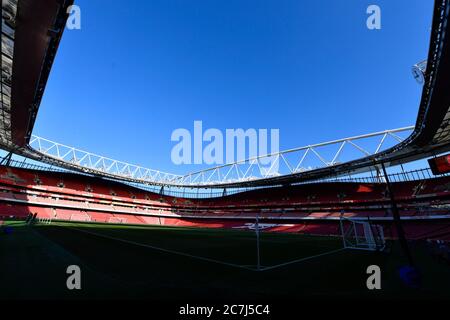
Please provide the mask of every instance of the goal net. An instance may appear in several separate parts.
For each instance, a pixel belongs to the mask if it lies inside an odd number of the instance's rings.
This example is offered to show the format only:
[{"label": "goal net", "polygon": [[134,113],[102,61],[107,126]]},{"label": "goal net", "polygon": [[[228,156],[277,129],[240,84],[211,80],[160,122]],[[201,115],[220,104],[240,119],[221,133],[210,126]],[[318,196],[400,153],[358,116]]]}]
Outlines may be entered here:
[{"label": "goal net", "polygon": [[108,220],[109,223],[113,223],[120,224],[126,223],[127,219],[126,218],[118,217],[110,217]]},{"label": "goal net", "polygon": [[371,223],[369,219],[367,221],[361,220],[357,220],[341,217],[340,224],[343,240],[344,248],[345,248],[374,251],[381,251],[385,249],[386,244],[384,236],[383,227],[380,225],[375,225]]},{"label": "goal net", "polygon": [[89,222],[91,221],[91,217],[86,213],[72,213],[70,217],[70,221],[74,221]]}]

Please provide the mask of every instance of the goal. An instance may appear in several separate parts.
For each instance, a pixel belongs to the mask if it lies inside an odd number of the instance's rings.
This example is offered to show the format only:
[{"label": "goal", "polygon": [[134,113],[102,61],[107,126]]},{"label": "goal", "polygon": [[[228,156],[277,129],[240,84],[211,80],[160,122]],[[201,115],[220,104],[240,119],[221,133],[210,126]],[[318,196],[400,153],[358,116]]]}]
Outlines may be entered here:
[{"label": "goal", "polygon": [[126,218],[118,217],[111,217],[108,219],[108,223],[111,223],[122,224],[126,223],[127,219]]},{"label": "goal", "polygon": [[72,213],[70,217],[70,221],[90,222],[91,221],[91,217],[86,213]]},{"label": "goal", "polygon": [[341,217],[340,224],[342,235],[344,248],[373,251],[382,251],[385,249],[386,245],[383,228],[381,225],[373,225],[370,220],[352,219]]}]

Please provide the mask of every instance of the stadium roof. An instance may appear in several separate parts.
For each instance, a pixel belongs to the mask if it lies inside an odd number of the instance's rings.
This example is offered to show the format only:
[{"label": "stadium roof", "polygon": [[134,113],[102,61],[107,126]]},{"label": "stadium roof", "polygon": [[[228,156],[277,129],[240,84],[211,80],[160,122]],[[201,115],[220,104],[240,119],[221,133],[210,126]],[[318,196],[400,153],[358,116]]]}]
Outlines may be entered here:
[{"label": "stadium roof", "polygon": [[[374,154],[366,153],[364,157],[343,163],[332,162],[322,167],[308,170],[292,171],[284,175],[272,176],[262,174],[251,179],[238,173],[245,171],[239,166],[248,166],[250,161],[233,163],[181,176],[134,166],[114,160],[108,167],[116,166],[118,170],[110,172],[104,166],[91,166],[81,163],[75,152],[83,152],[69,146],[75,156],[68,160],[59,154],[59,148],[65,146],[48,141],[54,147],[34,149],[29,142],[41,142],[45,140],[37,137],[31,138],[31,133],[51,66],[67,19],[67,8],[73,1],[42,0],[38,2],[30,0],[10,0],[3,2],[2,39],[2,112],[0,116],[0,146],[5,150],[37,160],[70,169],[116,179],[149,184],[194,187],[241,187],[288,184],[352,172],[353,173],[366,171],[381,163],[392,165],[403,163],[423,158],[450,150],[450,92],[447,87],[450,82],[449,14],[450,10],[450,0],[435,0],[429,51],[422,95],[417,119],[413,132],[405,139],[397,139],[399,143],[392,147]],[[394,136],[398,130],[389,130],[373,134],[382,138],[381,145],[387,136]],[[331,142],[355,145],[357,140],[364,136],[358,136]],[[211,180],[211,176],[221,170],[237,173],[234,179],[222,174]],[[284,154],[293,150],[270,155],[281,161]],[[310,150],[314,152],[314,145],[294,150]],[[49,150],[54,148],[58,151],[56,155]]]}]

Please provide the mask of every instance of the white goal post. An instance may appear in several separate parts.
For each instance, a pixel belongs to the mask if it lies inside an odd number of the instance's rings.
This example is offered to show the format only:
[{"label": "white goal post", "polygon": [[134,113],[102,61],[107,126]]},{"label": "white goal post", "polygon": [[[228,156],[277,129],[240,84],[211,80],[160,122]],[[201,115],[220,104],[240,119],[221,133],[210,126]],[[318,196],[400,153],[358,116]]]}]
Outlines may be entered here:
[{"label": "white goal post", "polygon": [[72,213],[70,217],[70,221],[90,222],[91,221],[91,217],[86,213]]},{"label": "white goal post", "polygon": [[110,223],[123,224],[127,222],[127,219],[126,218],[118,217],[111,217],[108,219],[108,223]]},{"label": "white goal post", "polygon": [[381,225],[373,225],[370,220],[352,219],[341,217],[340,221],[340,225],[343,241],[344,248],[373,251],[382,251],[385,249],[386,245],[383,228]]}]

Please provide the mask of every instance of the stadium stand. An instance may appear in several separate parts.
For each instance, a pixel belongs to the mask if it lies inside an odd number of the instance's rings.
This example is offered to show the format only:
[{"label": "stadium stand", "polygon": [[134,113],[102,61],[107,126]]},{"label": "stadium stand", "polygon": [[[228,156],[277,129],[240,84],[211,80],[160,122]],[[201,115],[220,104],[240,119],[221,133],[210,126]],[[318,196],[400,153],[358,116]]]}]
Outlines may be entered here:
[{"label": "stadium stand", "polygon": [[[70,173],[49,172],[0,166],[0,209],[4,217],[24,218],[30,213],[36,213],[39,218],[74,221],[111,223],[150,224],[180,226],[198,226],[212,228],[251,228],[256,216],[267,226],[263,230],[278,232],[292,232],[328,235],[339,234],[339,220],[342,215],[346,217],[377,220],[389,227],[393,221],[384,183],[357,183],[353,182],[304,184],[290,187],[275,187],[248,191],[218,198],[202,199],[186,199],[152,193],[117,182]],[[394,194],[409,238],[419,238],[425,236],[447,238],[450,220],[449,210],[450,202],[450,177],[444,176],[438,178],[393,183]],[[391,231],[390,236],[396,237],[395,229]]]}]

